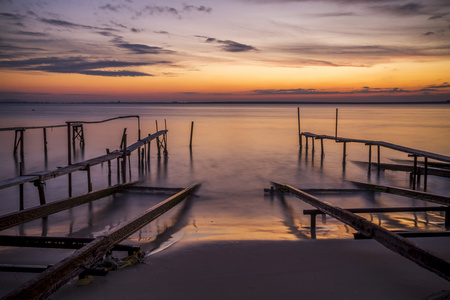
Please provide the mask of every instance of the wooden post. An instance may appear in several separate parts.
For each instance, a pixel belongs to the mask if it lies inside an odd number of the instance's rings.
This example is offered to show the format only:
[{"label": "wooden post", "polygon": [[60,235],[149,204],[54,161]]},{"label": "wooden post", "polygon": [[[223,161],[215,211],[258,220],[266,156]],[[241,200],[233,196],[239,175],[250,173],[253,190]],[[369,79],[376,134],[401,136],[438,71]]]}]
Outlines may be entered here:
[{"label": "wooden post", "polygon": [[424,157],[424,190],[426,193],[427,189],[427,183],[428,167],[428,158],[426,157]]},{"label": "wooden post", "polygon": [[117,184],[120,184],[120,158],[117,158]]},{"label": "wooden post", "polygon": [[47,136],[46,129],[44,126],[43,130],[44,146],[44,151],[46,157],[47,155]]},{"label": "wooden post", "polygon": [[[150,155],[151,141],[148,142],[147,151],[147,164],[150,165]],[[150,137],[150,134],[149,135]]]},{"label": "wooden post", "polygon": [[38,189],[39,198],[40,202],[40,205],[42,205],[46,203],[45,194],[44,185],[45,185],[44,181],[40,178],[34,182],[34,184]]},{"label": "wooden post", "polygon": [[141,140],[141,133],[140,122],[140,118],[141,117],[137,116],[138,122],[138,140]]},{"label": "wooden post", "polygon": [[193,135],[194,121],[192,121],[191,124],[191,129],[190,138],[190,142],[189,147],[192,148],[192,141]]},{"label": "wooden post", "polygon": [[72,160],[71,155],[72,157],[71,150],[71,126],[70,122],[66,122],[67,126],[67,139],[68,157],[68,165],[70,165],[72,164]]},{"label": "wooden post", "polygon": [[[20,210],[23,210],[24,208],[24,189],[23,184],[20,184],[19,187],[20,205]],[[19,173],[21,177],[23,174],[23,162],[20,162],[19,165]]]},{"label": "wooden post", "polygon": [[315,138],[313,137],[311,137],[312,145],[312,152],[314,156],[315,148]]},{"label": "wooden post", "polygon": [[336,115],[335,130],[335,140],[337,139],[338,125],[338,108],[336,108]]},{"label": "wooden post", "polygon": [[90,167],[89,163],[86,167],[87,174],[88,188],[88,192],[91,192],[92,191],[92,187],[91,174]]},{"label": "wooden post", "polygon": [[323,140],[323,138],[320,139],[321,143],[321,154],[323,157],[324,153]]},{"label": "wooden post", "polygon": [[300,147],[302,147],[302,137],[301,133],[300,118],[300,111],[299,107],[297,107],[298,121],[298,127],[299,143]]},{"label": "wooden post", "polygon": [[343,164],[347,163],[346,162],[346,142],[343,142]]},{"label": "wooden post", "polygon": [[414,155],[414,162],[412,176],[413,186],[413,190],[417,189],[416,188],[416,184],[417,170],[417,157],[418,156]]},{"label": "wooden post", "polygon": [[311,229],[310,227],[311,237],[312,239],[316,239],[316,214],[311,214]]},{"label": "wooden post", "polygon": [[165,131],[166,131],[163,136],[164,140],[164,156],[168,157],[168,153],[167,149],[168,147],[167,136],[167,124],[166,119],[164,119],[165,127]]},{"label": "wooden post", "polygon": [[[108,160],[108,185],[111,186],[111,160]],[[107,147],[106,152],[108,155],[110,152],[110,151]]]},{"label": "wooden post", "polygon": [[369,144],[369,160],[368,169],[369,175],[371,170],[372,156],[372,146],[373,145]]},{"label": "wooden post", "polygon": [[308,136],[305,135],[306,145],[306,149],[308,149]]},{"label": "wooden post", "polygon": [[122,138],[122,143],[123,147],[122,149],[123,153],[122,158],[122,182],[125,183],[126,183],[126,175],[127,157],[127,150],[126,152],[127,144],[127,136],[124,132],[124,134]]},{"label": "wooden post", "polygon": [[380,169],[380,152],[381,148],[380,145],[377,145],[377,170],[379,173]]}]

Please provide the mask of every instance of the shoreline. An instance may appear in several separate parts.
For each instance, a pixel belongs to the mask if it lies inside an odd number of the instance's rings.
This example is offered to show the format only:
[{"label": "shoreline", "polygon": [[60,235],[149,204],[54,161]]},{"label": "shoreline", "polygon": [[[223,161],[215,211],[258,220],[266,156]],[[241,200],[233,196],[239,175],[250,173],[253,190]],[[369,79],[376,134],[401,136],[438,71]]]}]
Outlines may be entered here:
[{"label": "shoreline", "polygon": [[[84,286],[76,286],[73,282],[64,286],[52,295],[51,299],[129,299],[143,299],[147,298],[160,299],[284,299],[448,299],[450,295],[450,283],[445,280],[382,246],[374,240],[339,240],[279,241],[226,241],[188,242],[182,241],[162,251],[148,257],[145,262],[112,272],[105,277],[95,277],[91,284]],[[416,240],[449,258],[450,250],[446,245],[446,240],[438,238]]]}]

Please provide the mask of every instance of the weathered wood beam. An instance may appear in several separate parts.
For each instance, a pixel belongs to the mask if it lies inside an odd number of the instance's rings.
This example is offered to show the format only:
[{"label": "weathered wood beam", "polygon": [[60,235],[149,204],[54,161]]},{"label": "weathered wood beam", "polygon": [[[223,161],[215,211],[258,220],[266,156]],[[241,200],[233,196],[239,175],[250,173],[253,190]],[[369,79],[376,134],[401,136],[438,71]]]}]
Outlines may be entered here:
[{"label": "weathered wood beam", "polygon": [[82,248],[77,250],[71,255],[49,268],[3,298],[4,300],[9,299],[45,299],[67,282],[72,278],[82,273],[84,268],[88,268],[101,259],[104,254],[111,249],[116,244],[120,242],[130,235],[175,206],[193,193],[200,185],[196,184],[170,197],[156,205],[150,208],[141,215],[129,221],[123,225],[110,231],[108,235],[96,238],[96,239]]},{"label": "weathered wood beam", "polygon": [[378,192],[383,192],[402,196],[414,198],[439,204],[450,205],[450,197],[428,193],[426,192],[416,191],[404,188],[372,184],[354,181],[350,181],[359,186],[361,186],[373,191]]},{"label": "weathered wood beam", "polygon": [[37,219],[42,218],[55,213],[92,201],[108,196],[125,189],[129,186],[138,183],[136,182],[132,182],[130,183],[117,185],[112,187],[95,191],[85,194],[61,200],[30,208],[20,211],[0,216],[0,230],[2,230],[27,222]]},{"label": "weathered wood beam", "polygon": [[382,227],[375,224],[357,215],[339,207],[330,204],[291,186],[273,182],[277,189],[283,192],[288,192],[329,215],[337,219],[359,231],[366,236],[376,240],[386,247],[409,259],[419,265],[431,271],[445,279],[450,281],[450,262],[426,249],[422,248],[405,238],[391,232]]}]

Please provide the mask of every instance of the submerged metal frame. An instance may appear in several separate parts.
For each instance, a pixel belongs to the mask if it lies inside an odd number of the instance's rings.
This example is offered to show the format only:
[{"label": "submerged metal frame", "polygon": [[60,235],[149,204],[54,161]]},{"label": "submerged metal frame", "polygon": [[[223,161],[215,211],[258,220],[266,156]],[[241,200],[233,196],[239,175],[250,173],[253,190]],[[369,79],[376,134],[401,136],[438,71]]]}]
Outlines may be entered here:
[{"label": "submerged metal frame", "polygon": [[383,245],[388,248],[445,279],[450,281],[450,261],[430,251],[419,246],[407,239],[371,222],[366,219],[344,209],[330,204],[294,187],[280,183],[272,182],[278,191],[291,194],[331,216],[359,231],[366,236],[374,239]]},{"label": "submerged metal frame", "polygon": [[4,297],[3,299],[45,299],[67,282],[72,278],[82,273],[84,269],[88,268],[101,259],[107,252],[113,248],[115,244],[119,243],[130,235],[175,206],[186,198],[193,194],[200,184],[196,184],[183,190],[150,208],[138,217],[131,220],[119,227],[110,231],[108,235],[99,237],[56,264],[52,266],[17,289]]}]

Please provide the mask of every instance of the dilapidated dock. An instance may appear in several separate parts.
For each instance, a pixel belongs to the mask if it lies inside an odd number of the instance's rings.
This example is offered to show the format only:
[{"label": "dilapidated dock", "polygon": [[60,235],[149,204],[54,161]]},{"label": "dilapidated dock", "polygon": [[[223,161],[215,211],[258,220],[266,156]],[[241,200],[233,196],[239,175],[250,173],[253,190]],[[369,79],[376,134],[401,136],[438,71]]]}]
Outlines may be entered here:
[{"label": "dilapidated dock", "polygon": [[[106,275],[108,271],[104,268],[99,268],[95,265],[110,251],[126,251],[131,255],[139,256],[140,247],[125,245],[119,243],[150,222],[166,212],[193,194],[200,184],[196,184],[190,187],[181,189],[137,186],[138,181],[131,181],[130,157],[132,152],[137,151],[139,171],[143,173],[149,168],[150,160],[150,143],[156,139],[157,153],[159,157],[168,155],[167,144],[167,123],[164,130],[159,130],[156,120],[156,132],[141,139],[139,116],[124,116],[98,121],[70,121],[63,125],[56,125],[36,127],[2,128],[0,131],[15,131],[14,155],[20,154],[21,166],[24,160],[24,131],[31,129],[44,129],[44,145],[47,144],[46,128],[67,127],[67,140],[68,162],[66,166],[54,169],[24,174],[21,167],[21,175],[0,181],[0,189],[20,186],[20,210],[0,216],[0,231],[41,218],[45,220],[50,215],[118,193],[133,189],[145,192],[163,191],[175,194],[150,208],[138,216],[133,218],[124,224],[97,238],[41,237],[31,236],[0,236],[0,246],[77,249],[74,253],[52,266],[20,265],[0,265],[0,271],[41,273],[21,287],[5,296],[4,299],[43,299],[47,297],[75,276],[100,275]],[[113,151],[107,150],[106,154],[74,163],[72,161],[73,151],[76,145],[75,141],[80,141],[80,147],[85,147],[83,124],[101,123],[124,118],[138,118],[138,141],[127,146],[127,136],[125,127],[121,140],[120,149]],[[64,175],[68,175],[68,198],[47,203],[44,188],[45,182]],[[104,163],[108,163],[108,187],[93,191],[92,186],[91,167]],[[87,172],[87,193],[72,196],[72,173],[80,171]],[[37,187],[37,194],[39,198],[39,205],[25,209],[23,203],[23,184],[31,183]],[[112,160],[117,160],[117,183],[112,186],[111,177],[111,164]]]}]

